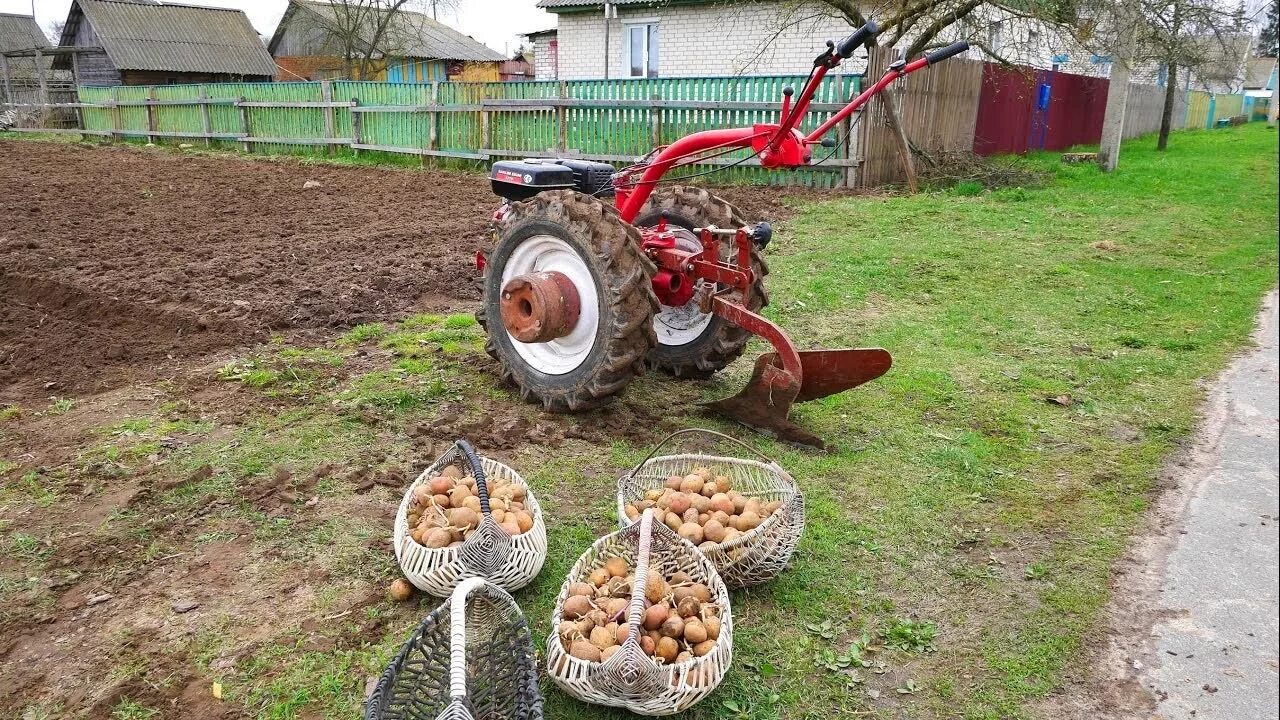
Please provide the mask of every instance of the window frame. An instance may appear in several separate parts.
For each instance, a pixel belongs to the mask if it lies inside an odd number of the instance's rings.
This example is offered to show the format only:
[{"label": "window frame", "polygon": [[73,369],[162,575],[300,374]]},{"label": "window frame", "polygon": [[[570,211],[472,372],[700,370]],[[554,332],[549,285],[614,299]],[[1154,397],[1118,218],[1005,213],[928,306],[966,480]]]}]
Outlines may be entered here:
[{"label": "window frame", "polygon": [[[625,69],[627,78],[655,78],[660,76],[660,66],[661,56],[659,43],[661,38],[660,23],[657,18],[626,20],[623,24],[626,51],[625,56]],[[634,74],[634,50],[632,38],[632,33],[636,30],[643,30],[644,38],[641,62],[641,75]]]}]

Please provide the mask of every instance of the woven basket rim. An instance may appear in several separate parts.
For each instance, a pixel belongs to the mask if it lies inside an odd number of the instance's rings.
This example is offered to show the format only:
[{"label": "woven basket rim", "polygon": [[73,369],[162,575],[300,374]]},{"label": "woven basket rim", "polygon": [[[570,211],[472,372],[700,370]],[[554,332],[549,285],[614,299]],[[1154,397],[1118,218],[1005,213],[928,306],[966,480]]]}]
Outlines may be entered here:
[{"label": "woven basket rim", "polygon": [[[411,544],[417,548],[419,552],[430,553],[437,557],[451,557],[461,552],[461,547],[429,548],[413,539],[407,523],[408,512],[414,490],[426,481],[430,473],[453,463],[451,458],[447,463],[442,460],[453,451],[451,449],[422,471],[408,487],[402,497],[395,521],[396,526],[404,523],[404,535]],[[510,474],[512,479],[524,487],[533,512],[534,525],[526,532],[511,538],[521,537],[533,532],[537,525],[543,522],[543,513],[535,493],[521,474],[506,464],[487,456],[476,454],[482,462],[492,463]],[[481,513],[481,523],[487,516]]]},{"label": "woven basket rim", "polygon": [[769,516],[755,528],[733,540],[718,544],[717,549],[727,551],[748,544],[784,520],[784,510],[791,511],[796,504],[803,502],[802,494],[793,476],[773,460],[767,463],[754,459],[712,455],[700,453],[684,453],[672,455],[656,456],[648,459],[635,474],[629,472],[618,478],[616,494],[617,510],[620,527],[625,529],[639,522],[630,520],[625,513],[626,498],[624,494],[624,483],[635,483],[642,479],[658,479],[659,475],[646,475],[642,472],[651,465],[660,462],[683,461],[692,460],[752,466],[769,472],[775,476],[790,493],[779,509]]},{"label": "woven basket rim", "polygon": [[[722,623],[726,626],[717,645],[723,645],[725,650],[732,653],[732,616],[731,601],[727,585],[715,567],[697,547],[662,523],[655,520],[653,527],[654,533],[665,533],[678,542],[674,546],[688,553],[697,565],[701,567],[706,575],[703,581],[714,594],[718,605],[723,605]],[[553,608],[552,631],[548,638],[548,646],[557,643],[571,665],[604,665],[574,657],[564,645],[559,634],[564,605],[570,585],[588,576],[584,562],[590,554],[602,555],[598,550],[612,543],[623,533],[632,532],[639,536],[639,522],[598,538],[587,550],[583,552],[567,574]],[[701,657],[696,657],[682,663],[658,663],[649,657],[649,661],[659,668],[694,668],[713,662],[713,652]]]}]

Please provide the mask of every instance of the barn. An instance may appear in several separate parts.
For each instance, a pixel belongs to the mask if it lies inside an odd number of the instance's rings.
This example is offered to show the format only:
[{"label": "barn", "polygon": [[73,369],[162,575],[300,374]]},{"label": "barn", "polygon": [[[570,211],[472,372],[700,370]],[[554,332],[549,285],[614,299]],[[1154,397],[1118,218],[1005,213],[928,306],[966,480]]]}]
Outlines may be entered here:
[{"label": "barn", "polygon": [[60,46],[101,49],[59,56],[54,67],[74,69],[81,85],[145,85],[248,81],[270,81],[275,72],[275,63],[243,11],[190,5],[161,4],[152,0],[73,0],[60,40]]},{"label": "barn", "polygon": [[[421,13],[400,9],[388,17],[384,11],[371,6],[342,6],[306,0],[291,0],[269,44],[269,50],[280,69],[275,79],[282,81],[337,79],[345,78],[410,83],[426,83],[445,80],[496,81],[500,78],[500,64],[508,58],[476,40]],[[349,47],[370,61],[363,63],[343,59],[354,55],[343,50]],[[365,69],[365,77],[360,77],[361,64]]]}]

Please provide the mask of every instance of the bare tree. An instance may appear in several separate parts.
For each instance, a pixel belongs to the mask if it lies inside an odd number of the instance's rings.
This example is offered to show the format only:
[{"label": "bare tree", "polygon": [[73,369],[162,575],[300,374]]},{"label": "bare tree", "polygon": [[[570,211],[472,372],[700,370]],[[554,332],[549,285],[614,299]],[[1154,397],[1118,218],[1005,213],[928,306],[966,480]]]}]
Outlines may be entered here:
[{"label": "bare tree", "polygon": [[1178,72],[1180,68],[1199,77],[1202,81],[1229,86],[1233,83],[1248,51],[1249,42],[1241,42],[1250,35],[1242,7],[1229,12],[1212,0],[1146,0],[1142,5],[1144,21],[1139,29],[1140,56],[1163,65],[1166,70],[1166,92],[1157,148],[1164,151],[1167,147],[1176,95],[1179,89]]},{"label": "bare tree", "polygon": [[325,45],[342,58],[346,75],[350,78],[367,78],[380,64],[412,47],[421,38],[425,25],[431,23],[419,13],[450,9],[456,10],[462,0],[330,0],[327,5],[313,4],[315,12],[308,16],[311,29],[323,35]]}]

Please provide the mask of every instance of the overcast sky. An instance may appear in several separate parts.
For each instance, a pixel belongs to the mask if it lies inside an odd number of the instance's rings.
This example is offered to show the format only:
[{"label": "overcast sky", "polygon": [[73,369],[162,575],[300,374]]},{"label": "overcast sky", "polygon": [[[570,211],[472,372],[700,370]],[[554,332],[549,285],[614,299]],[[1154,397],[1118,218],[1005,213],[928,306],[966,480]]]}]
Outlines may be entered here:
[{"label": "overcast sky", "polygon": [[[537,0],[458,0],[459,12],[443,14],[441,20],[497,50],[508,54],[516,48],[520,41],[518,34],[555,27],[556,23],[553,15],[535,7]],[[287,4],[287,0],[180,0],[180,4],[189,4],[239,8],[245,11],[259,33],[268,37],[272,35]],[[49,34],[52,23],[64,20],[72,0],[34,0],[35,13],[42,28]],[[33,4],[32,0],[0,0],[0,12],[31,14]]]}]

